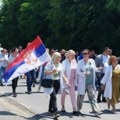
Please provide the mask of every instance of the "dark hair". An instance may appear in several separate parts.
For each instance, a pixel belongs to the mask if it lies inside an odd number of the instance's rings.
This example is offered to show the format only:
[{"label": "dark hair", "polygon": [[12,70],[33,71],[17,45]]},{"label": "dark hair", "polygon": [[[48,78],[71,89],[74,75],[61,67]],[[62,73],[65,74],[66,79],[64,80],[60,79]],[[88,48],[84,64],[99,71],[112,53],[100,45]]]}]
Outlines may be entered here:
[{"label": "dark hair", "polygon": [[103,52],[110,49],[109,47],[104,47],[103,50]]},{"label": "dark hair", "polygon": [[118,58],[118,64],[120,64],[120,55]]},{"label": "dark hair", "polygon": [[12,54],[16,49],[17,49],[19,48],[15,47],[11,49]]}]

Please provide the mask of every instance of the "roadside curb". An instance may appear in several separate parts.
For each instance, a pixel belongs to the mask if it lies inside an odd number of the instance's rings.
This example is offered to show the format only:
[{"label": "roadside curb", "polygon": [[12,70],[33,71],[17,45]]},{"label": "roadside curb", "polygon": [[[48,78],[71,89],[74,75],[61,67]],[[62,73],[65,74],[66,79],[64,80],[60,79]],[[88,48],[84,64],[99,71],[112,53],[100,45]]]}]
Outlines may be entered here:
[{"label": "roadside curb", "polygon": [[3,97],[4,97],[4,99],[8,100],[6,101],[13,105],[18,107],[20,109],[32,115],[33,116],[33,120],[47,120],[45,119],[41,116],[37,114],[30,109],[29,109],[23,105],[19,103],[10,97],[6,95],[2,92],[0,90],[0,96]]}]

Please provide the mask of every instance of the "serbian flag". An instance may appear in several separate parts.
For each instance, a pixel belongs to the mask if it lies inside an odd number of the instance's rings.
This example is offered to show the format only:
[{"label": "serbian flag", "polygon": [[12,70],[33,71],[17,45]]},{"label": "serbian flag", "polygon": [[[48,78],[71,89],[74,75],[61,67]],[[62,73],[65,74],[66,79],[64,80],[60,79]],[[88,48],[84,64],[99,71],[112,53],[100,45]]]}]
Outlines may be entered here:
[{"label": "serbian flag", "polygon": [[21,52],[15,59],[6,69],[4,74],[3,77],[5,81],[6,82],[7,82],[14,79],[15,78],[35,68],[36,68],[41,65],[49,61],[51,61],[51,57],[50,56],[46,50],[46,49],[39,36],[38,36],[30,43],[29,43],[25,49],[21,51]]}]

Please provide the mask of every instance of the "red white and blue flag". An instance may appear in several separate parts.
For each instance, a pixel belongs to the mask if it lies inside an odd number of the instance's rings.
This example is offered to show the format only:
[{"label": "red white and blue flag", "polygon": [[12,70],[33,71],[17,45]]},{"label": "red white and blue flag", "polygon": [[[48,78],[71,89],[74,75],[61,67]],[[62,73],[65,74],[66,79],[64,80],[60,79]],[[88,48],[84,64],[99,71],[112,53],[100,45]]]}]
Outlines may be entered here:
[{"label": "red white and blue flag", "polygon": [[27,47],[23,50],[21,52],[15,59],[7,68],[3,76],[3,77],[5,81],[6,82],[10,81],[19,76],[33,69],[38,67],[39,66],[40,66],[45,63],[49,61],[51,61],[51,57],[50,56],[46,50],[46,49],[39,36],[37,36],[34,41],[33,41],[27,45]]}]

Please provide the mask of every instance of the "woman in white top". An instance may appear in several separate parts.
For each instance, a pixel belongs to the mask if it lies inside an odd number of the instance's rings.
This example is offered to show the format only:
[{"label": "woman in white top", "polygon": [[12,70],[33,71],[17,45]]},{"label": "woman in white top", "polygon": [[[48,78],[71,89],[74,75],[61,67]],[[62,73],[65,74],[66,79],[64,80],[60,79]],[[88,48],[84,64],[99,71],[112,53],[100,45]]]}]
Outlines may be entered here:
[{"label": "woman in white top", "polygon": [[75,59],[75,52],[73,50],[69,50],[67,53],[66,59],[62,62],[63,67],[64,71],[64,73],[66,77],[69,81],[69,86],[65,84],[65,87],[61,89],[61,103],[62,107],[61,111],[64,112],[65,112],[65,104],[66,90],[66,86],[69,91],[70,96],[73,110],[73,115],[78,116],[79,114],[77,111],[77,101],[75,95],[75,81],[77,76],[76,75],[77,63]]},{"label": "woman in white top", "polygon": [[58,109],[57,106],[56,95],[58,92],[60,88],[60,84],[62,87],[62,81],[63,79],[66,83],[67,85],[68,81],[65,77],[63,73],[63,71],[61,63],[60,64],[61,58],[61,54],[59,52],[55,52],[52,56],[52,62],[49,62],[46,64],[44,74],[45,74],[45,78],[52,79],[54,80],[53,87],[51,88],[43,88],[46,90],[44,91],[50,94],[49,108],[48,110],[51,114],[52,112],[55,117],[59,117],[59,114],[57,113]]},{"label": "woman in white top", "polygon": [[[84,49],[82,55],[83,53],[83,59],[82,59],[78,62],[77,73],[78,78],[77,82],[78,86],[78,94],[77,101],[78,111],[82,114],[80,115],[84,115],[81,113],[81,111],[83,104],[84,97],[86,92],[87,92],[90,104],[94,113],[98,116],[99,109],[97,103],[97,101],[95,97],[95,71],[99,71],[98,70],[96,67],[95,63],[93,59],[89,58],[89,51],[88,49]],[[101,69],[100,67],[99,69]]]}]

